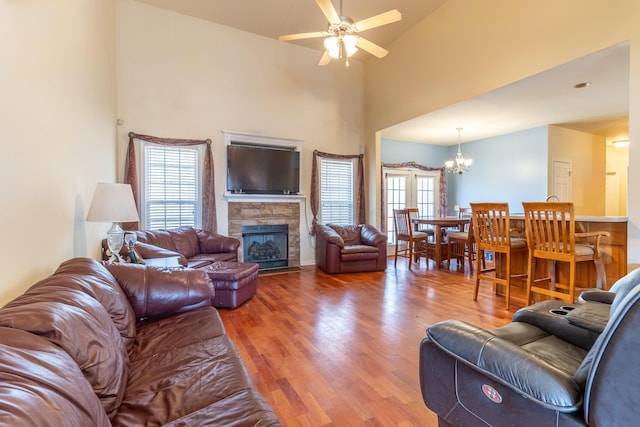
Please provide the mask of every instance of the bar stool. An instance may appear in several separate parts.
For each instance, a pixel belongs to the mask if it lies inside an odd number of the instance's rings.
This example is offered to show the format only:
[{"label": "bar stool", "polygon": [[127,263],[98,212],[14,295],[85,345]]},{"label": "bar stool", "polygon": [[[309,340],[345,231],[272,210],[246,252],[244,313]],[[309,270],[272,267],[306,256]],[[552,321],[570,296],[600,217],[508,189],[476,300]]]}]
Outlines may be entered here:
[{"label": "bar stool", "polygon": [[[606,275],[599,246],[601,238],[610,235],[605,231],[600,231],[580,233],[575,233],[575,220],[573,203],[567,202],[523,202],[526,236],[529,252],[529,259],[527,289],[527,306],[531,303],[533,292],[560,299],[569,303],[573,303],[575,299],[575,286],[576,264],[580,262],[594,262],[596,273],[596,287],[602,288],[602,284],[606,282]],[[556,262],[564,262],[569,264],[569,277],[565,283],[556,283]],[[535,279],[534,275],[537,260],[544,260],[548,266],[548,276],[541,278]],[[538,286],[538,283],[548,283],[547,287]],[[578,238],[580,243],[575,243]]]},{"label": "bar stool", "polygon": [[[509,213],[508,203],[471,203],[472,215],[477,255],[476,262],[474,301],[478,298],[479,282],[483,280],[503,285],[505,289],[505,309],[509,310],[511,283],[513,278],[524,278],[525,274],[511,274],[511,267],[512,253],[527,251],[526,240],[521,238],[512,238]],[[495,254],[493,266],[481,268],[481,259],[484,259],[484,251],[491,251]],[[496,269],[496,254],[502,254],[505,268],[504,277],[501,277]]]}]

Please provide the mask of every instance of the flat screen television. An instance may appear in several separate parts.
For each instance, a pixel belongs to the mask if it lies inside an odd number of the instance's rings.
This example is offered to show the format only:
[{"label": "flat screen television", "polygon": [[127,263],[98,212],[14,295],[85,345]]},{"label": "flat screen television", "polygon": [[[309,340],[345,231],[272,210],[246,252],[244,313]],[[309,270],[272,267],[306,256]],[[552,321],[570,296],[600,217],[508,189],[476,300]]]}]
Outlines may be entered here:
[{"label": "flat screen television", "polygon": [[289,148],[269,147],[229,144],[227,148],[227,191],[234,193],[259,194],[299,194],[299,186],[300,152]]}]

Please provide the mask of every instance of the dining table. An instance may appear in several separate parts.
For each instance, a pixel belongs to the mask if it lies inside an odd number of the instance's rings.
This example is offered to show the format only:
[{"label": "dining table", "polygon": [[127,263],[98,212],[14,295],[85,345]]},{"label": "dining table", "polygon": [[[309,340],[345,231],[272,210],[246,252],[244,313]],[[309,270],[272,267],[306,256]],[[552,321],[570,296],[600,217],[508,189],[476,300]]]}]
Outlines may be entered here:
[{"label": "dining table", "polygon": [[434,241],[429,243],[434,245],[434,259],[437,269],[441,268],[441,264],[444,259],[443,246],[446,246],[443,233],[443,228],[456,228],[457,226],[458,231],[464,231],[465,225],[470,222],[470,218],[461,218],[457,216],[449,216],[436,218],[430,217],[419,217],[412,219],[415,231],[419,229],[420,225],[431,225],[434,229]]}]

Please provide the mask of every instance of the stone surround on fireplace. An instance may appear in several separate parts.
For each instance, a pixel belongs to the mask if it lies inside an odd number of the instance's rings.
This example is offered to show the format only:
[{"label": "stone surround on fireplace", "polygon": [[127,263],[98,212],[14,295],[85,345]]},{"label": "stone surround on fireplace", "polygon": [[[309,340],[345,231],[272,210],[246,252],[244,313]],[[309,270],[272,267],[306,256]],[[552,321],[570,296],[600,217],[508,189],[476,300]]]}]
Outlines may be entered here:
[{"label": "stone surround on fireplace", "polygon": [[[300,202],[228,202],[228,208],[229,228],[228,235],[242,241],[242,225],[266,225],[287,224],[289,231],[289,248],[288,259],[289,263],[288,267],[300,267]],[[244,247],[239,248],[239,257],[243,253]]]}]

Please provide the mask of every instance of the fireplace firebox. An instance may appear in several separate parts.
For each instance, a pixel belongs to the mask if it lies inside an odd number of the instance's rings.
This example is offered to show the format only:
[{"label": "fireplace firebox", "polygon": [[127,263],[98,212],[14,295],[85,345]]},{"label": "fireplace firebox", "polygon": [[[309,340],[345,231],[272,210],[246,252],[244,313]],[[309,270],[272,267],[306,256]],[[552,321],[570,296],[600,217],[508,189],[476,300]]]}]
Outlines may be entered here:
[{"label": "fireplace firebox", "polygon": [[288,224],[265,224],[261,225],[242,225],[243,253],[243,260],[246,262],[253,262],[258,263],[260,269],[270,269],[275,268],[288,267]]}]

